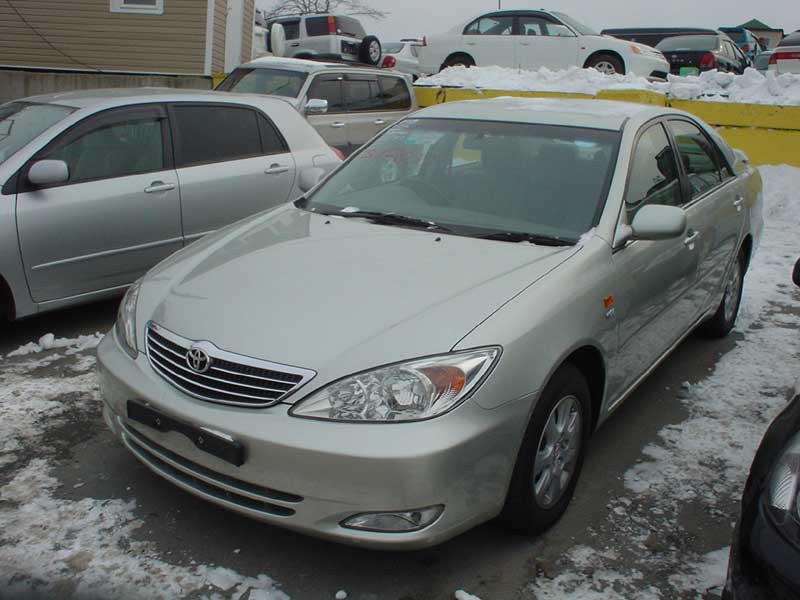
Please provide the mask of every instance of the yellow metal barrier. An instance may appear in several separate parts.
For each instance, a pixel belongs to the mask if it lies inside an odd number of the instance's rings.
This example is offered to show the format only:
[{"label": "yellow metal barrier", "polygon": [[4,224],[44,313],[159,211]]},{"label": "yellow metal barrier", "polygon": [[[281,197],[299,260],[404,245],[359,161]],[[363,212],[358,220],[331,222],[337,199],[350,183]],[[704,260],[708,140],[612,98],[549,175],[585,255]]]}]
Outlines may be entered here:
[{"label": "yellow metal barrier", "polygon": [[531,92],[450,88],[416,87],[416,94],[419,105],[425,107],[446,102],[477,99],[485,99],[506,96],[537,98],[560,98],[597,99],[632,102],[660,106],[669,106],[694,114],[717,129],[729,144],[746,152],[753,164],[788,164],[800,167],[800,106],[782,106],[728,103],[724,102],[671,100],[663,94],[642,90],[603,90],[596,95],[549,92]]}]

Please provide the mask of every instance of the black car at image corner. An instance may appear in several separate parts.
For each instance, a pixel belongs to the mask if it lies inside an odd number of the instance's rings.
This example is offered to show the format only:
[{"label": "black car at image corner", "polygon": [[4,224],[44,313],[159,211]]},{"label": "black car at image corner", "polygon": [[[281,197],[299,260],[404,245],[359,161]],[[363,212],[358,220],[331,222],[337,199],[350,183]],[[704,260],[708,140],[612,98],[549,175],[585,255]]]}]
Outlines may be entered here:
[{"label": "black car at image corner", "polygon": [[[800,380],[797,381],[792,400],[770,426],[762,441],[754,459],[742,499],[740,519],[736,527],[729,562],[728,576],[722,600],[795,600],[800,598]],[[794,266],[793,282],[800,287],[800,259]]]},{"label": "black car at image corner", "polygon": [[654,47],[664,39],[669,37],[695,35],[715,35],[718,31],[711,29],[687,27],[630,27],[626,28],[615,28],[605,29],[601,31],[601,35],[608,35],[616,38],[639,43]]},{"label": "black car at image corner", "polygon": [[712,35],[685,35],[666,38],[657,44],[656,48],[662,52],[670,64],[670,72],[674,75],[696,75],[701,72],[715,69],[719,71],[741,74],[747,67],[751,66],[751,61],[743,54],[741,50],[726,34],[716,33]]}]

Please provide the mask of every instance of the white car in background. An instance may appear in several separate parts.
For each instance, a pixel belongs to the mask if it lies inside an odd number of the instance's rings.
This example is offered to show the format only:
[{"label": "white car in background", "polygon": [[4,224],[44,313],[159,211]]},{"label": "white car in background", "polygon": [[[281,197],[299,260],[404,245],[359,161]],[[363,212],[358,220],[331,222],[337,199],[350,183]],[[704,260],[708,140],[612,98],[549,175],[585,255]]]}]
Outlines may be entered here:
[{"label": "white car in background", "polygon": [[419,50],[420,70],[426,74],[434,74],[447,67],[455,66],[494,65],[513,68],[536,69],[543,67],[558,70],[575,66],[595,69],[608,74],[620,74],[633,73],[641,76],[665,79],[669,71],[669,64],[661,52],[644,45],[601,35],[563,13],[540,10],[508,10],[488,13],[461,24],[447,33],[426,38]]},{"label": "white car in background", "polygon": [[406,39],[398,42],[384,42],[383,49],[384,56],[381,65],[382,68],[395,70],[412,76],[414,81],[422,75],[419,66],[419,49],[422,44],[421,40],[412,40]]},{"label": "white car in background", "polygon": [[776,74],[789,73],[800,74],[800,29],[784,38],[778,45],[770,56],[769,63],[769,70],[778,73]]}]

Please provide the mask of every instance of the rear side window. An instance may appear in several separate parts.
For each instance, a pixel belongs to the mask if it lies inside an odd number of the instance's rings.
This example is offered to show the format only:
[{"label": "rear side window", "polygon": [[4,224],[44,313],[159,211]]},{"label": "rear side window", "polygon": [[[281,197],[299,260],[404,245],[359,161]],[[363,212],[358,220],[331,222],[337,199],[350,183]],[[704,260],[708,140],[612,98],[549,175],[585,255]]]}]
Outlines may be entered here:
[{"label": "rear side window", "polygon": [[366,37],[366,33],[359,21],[349,17],[337,17],[321,16],[319,17],[310,17],[305,20],[306,32],[309,37],[332,35],[330,22],[333,21],[332,26],[336,35],[351,37],[362,39]]},{"label": "rear side window", "polygon": [[631,223],[637,211],[647,204],[680,206],[681,202],[680,182],[674,153],[662,125],[658,124],[652,126],[641,135],[634,151],[625,200],[628,222]]},{"label": "rear side window", "polygon": [[669,121],[669,127],[672,132],[692,190],[692,199],[696,198],[722,182],[719,170],[717,150],[700,130],[694,125],[685,121]]},{"label": "rear side window", "polygon": [[342,88],[342,80],[338,77],[317,77],[312,83],[307,94],[307,99],[319,99],[328,101],[328,113],[339,113],[344,112],[344,104]]},{"label": "rear side window", "polygon": [[512,35],[514,27],[514,17],[510,16],[486,16],[478,19],[466,27],[464,31],[464,35]]},{"label": "rear side window", "polygon": [[380,76],[379,80],[381,91],[383,108],[387,110],[409,110],[411,107],[411,97],[405,81],[399,77]]},{"label": "rear side window", "polygon": [[382,93],[377,78],[371,79],[352,79],[344,81],[347,105],[348,111],[353,112],[379,110],[383,108],[383,102]]},{"label": "rear side window", "polygon": [[[300,38],[300,19],[292,19],[292,20],[278,21],[283,27],[285,32],[285,36],[287,40],[295,40]],[[268,37],[270,34],[270,30],[274,22],[269,24],[267,32]]]},{"label": "rear side window", "polygon": [[179,167],[234,160],[256,156],[262,154],[258,120],[255,111],[246,108],[211,105],[178,105],[173,106],[176,160]]},{"label": "rear side window", "polygon": [[283,137],[277,129],[275,125],[262,115],[257,115],[262,149],[263,154],[274,154],[288,152],[288,147]]}]

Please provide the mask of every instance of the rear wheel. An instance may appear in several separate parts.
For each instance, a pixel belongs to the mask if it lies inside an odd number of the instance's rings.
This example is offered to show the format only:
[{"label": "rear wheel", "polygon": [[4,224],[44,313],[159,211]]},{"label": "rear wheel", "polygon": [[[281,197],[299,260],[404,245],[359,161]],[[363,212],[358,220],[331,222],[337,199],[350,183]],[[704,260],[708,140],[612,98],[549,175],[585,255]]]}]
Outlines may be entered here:
[{"label": "rear wheel", "polygon": [[740,251],[734,264],[731,269],[722,300],[716,312],[702,327],[702,332],[710,337],[723,338],[732,330],[735,325],[741,301],[746,264],[746,258],[743,250]]},{"label": "rear wheel", "polygon": [[507,527],[524,534],[538,534],[551,526],[563,515],[573,495],[583,463],[590,425],[591,401],[588,383],[580,370],[571,364],[565,364],[555,373],[538,400],[520,449],[501,518]]},{"label": "rear wheel", "polygon": [[469,55],[463,54],[455,54],[448,57],[442,65],[442,69],[457,66],[463,66],[468,68],[474,66],[475,66],[475,62]]},{"label": "rear wheel", "polygon": [[587,68],[593,68],[605,74],[613,75],[614,74],[625,75],[625,70],[624,65],[618,57],[610,54],[600,54],[591,58],[587,63]]},{"label": "rear wheel", "polygon": [[359,48],[359,58],[361,62],[374,66],[376,66],[380,63],[382,56],[382,47],[380,42],[376,36],[368,36],[363,39]]}]

